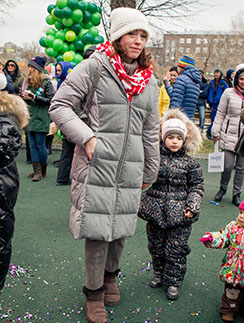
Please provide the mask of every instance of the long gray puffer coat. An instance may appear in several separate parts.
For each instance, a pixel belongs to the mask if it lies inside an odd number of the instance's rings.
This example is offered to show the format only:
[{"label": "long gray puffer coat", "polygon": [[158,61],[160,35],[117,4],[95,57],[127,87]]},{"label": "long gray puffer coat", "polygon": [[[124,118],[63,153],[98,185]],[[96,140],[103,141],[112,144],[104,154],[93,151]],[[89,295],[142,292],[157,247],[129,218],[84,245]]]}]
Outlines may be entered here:
[{"label": "long gray puffer coat", "polygon": [[[154,77],[152,77],[142,93],[133,97],[130,104],[121,82],[110,63],[105,53],[96,53],[89,59],[84,61],[74,68],[54,96],[49,112],[52,119],[60,128],[63,133],[73,142],[77,144],[75,149],[72,166],[72,176],[71,197],[72,203],[70,215],[70,228],[75,238],[88,238],[94,240],[111,241],[133,235],[136,229],[137,213],[140,201],[142,182],[153,183],[157,177],[159,162],[159,147],[158,143],[159,121],[157,89]],[[85,102],[95,76],[98,64],[94,56],[101,62],[102,66],[101,74],[96,89],[91,107],[87,112],[90,128],[73,112],[79,104],[85,106]],[[95,135],[97,142],[91,163],[89,162],[83,145]]]},{"label": "long gray puffer coat", "polygon": [[211,132],[213,137],[220,137],[220,146],[222,149],[234,152],[234,148],[237,141],[244,127],[243,126],[240,119],[241,110],[243,105],[242,101],[241,94],[238,94],[236,88],[239,76],[244,70],[244,63],[237,66],[234,77],[234,88],[227,88],[224,92],[221,98]]}]

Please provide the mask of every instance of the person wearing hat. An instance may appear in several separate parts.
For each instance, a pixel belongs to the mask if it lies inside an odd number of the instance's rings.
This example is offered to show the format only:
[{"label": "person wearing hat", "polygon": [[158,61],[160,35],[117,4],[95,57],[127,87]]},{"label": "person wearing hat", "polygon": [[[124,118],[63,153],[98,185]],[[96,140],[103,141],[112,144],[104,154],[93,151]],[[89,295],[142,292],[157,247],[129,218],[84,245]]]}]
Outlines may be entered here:
[{"label": "person wearing hat", "polygon": [[43,73],[47,58],[46,56],[43,57],[37,56],[32,59],[28,62],[29,71],[22,85],[21,94],[28,105],[30,114],[30,120],[28,125],[31,159],[33,167],[34,173],[29,174],[28,177],[33,179],[31,180],[37,182],[46,176],[47,164],[47,160],[48,156],[46,146],[46,134],[49,133],[50,119],[48,112],[50,102],[54,94],[54,89],[48,75]]},{"label": "person wearing hat", "polygon": [[204,75],[204,71],[203,70],[199,70],[201,78],[200,88],[200,92],[197,104],[197,108],[199,116],[199,127],[201,130],[202,135],[203,135],[205,119],[206,100],[208,95],[209,85],[207,80]]},{"label": "person wearing hat", "polygon": [[163,285],[167,286],[166,295],[170,300],[175,300],[179,298],[179,288],[183,281],[186,271],[186,266],[187,256],[190,252],[190,248],[188,242],[192,228],[192,224],[198,220],[200,212],[200,207],[203,195],[203,175],[199,162],[188,155],[199,150],[202,140],[200,133],[196,125],[179,109],[173,108],[165,112],[162,118],[160,153],[160,166],[157,180],[147,191],[143,193],[138,216],[147,221],[147,227],[148,246],[152,259],[154,273],[154,277],[150,283],[151,288],[161,287]]},{"label": "person wearing hat", "polygon": [[218,108],[220,100],[226,88],[227,89],[228,88],[228,84],[222,79],[223,75],[222,71],[218,69],[217,68],[214,72],[214,79],[210,81],[208,94],[207,101],[211,110],[210,114],[211,118],[211,122],[210,126],[209,126],[206,134],[207,134],[208,139],[212,139],[212,135],[211,131],[214,121]]},{"label": "person wearing hat", "polygon": [[222,249],[227,248],[225,256],[223,257],[219,276],[220,280],[225,283],[224,291],[220,308],[220,312],[223,322],[234,322],[235,317],[242,308],[243,310],[244,300],[244,229],[244,201],[242,201],[239,206],[239,213],[236,220],[232,221],[219,231],[215,232],[206,232],[200,240],[207,248]]},{"label": "person wearing hat", "polygon": [[223,79],[228,85],[229,87],[233,87],[234,71],[233,69],[228,69],[226,73],[226,75]]},{"label": "person wearing hat", "polygon": [[170,104],[169,108],[180,107],[183,112],[188,116],[190,120],[194,121],[194,116],[197,104],[200,91],[200,85],[201,79],[200,74],[198,70],[195,66],[195,60],[192,56],[184,55],[179,61],[177,69],[179,75],[176,80],[172,88],[169,84],[167,78],[164,81],[166,89],[170,98]]},{"label": "person wearing hat", "polygon": [[[121,7],[113,10],[110,17],[110,41],[97,45],[96,50],[88,59],[84,60],[73,69],[57,92],[52,100],[49,112],[52,119],[69,139],[76,144],[72,165],[70,228],[76,239],[85,238],[85,285],[83,289],[86,296],[85,308],[88,322],[104,323],[109,321],[105,305],[114,306],[120,302],[120,294],[116,282],[116,276],[119,271],[119,264],[126,238],[135,235],[137,215],[142,188],[146,188],[156,180],[159,164],[159,144],[158,140],[159,122],[157,84],[152,72],[151,55],[145,53],[145,48],[150,32],[146,17],[137,9]],[[87,116],[87,123],[81,120],[75,113],[73,107],[81,104]],[[93,92],[93,97],[88,96]],[[87,101],[92,103],[86,105]]]},{"label": "person wearing hat", "polygon": [[2,91],[6,91],[10,94],[13,94],[15,90],[15,88],[13,82],[11,78],[8,74],[4,69],[4,65],[3,62],[0,61],[0,75],[3,75],[5,77],[6,81],[6,86],[0,90]]},{"label": "person wearing hat", "polygon": [[[6,277],[9,271],[12,250],[11,241],[13,236],[15,219],[14,209],[17,199],[19,187],[19,175],[15,160],[21,147],[22,139],[21,129],[28,123],[29,115],[28,109],[25,103],[19,96],[7,93],[7,91],[0,92],[0,291],[3,289]],[[6,84],[1,82],[2,75],[0,75],[0,89],[5,88]]]},{"label": "person wearing hat", "polygon": [[237,154],[234,149],[237,141],[244,128],[244,127],[240,120],[240,115],[244,105],[244,64],[240,64],[236,67],[233,84],[235,87],[226,89],[221,97],[216,116],[211,131],[214,143],[218,140],[220,147],[224,153],[224,170],[221,174],[220,187],[215,196],[215,201],[220,202],[226,193],[231,177],[232,170],[234,169],[235,173],[233,181],[232,198],[232,203],[238,207],[240,203],[240,199],[244,178],[244,158],[241,154]]},{"label": "person wearing hat", "polygon": [[[159,98],[159,113],[161,118],[163,114],[163,113],[167,111],[169,107],[170,102],[170,98],[166,90],[165,85],[166,84],[163,84],[160,91]],[[167,75],[167,76],[169,79],[169,84],[173,87],[175,81],[178,75],[178,73],[177,66],[172,66],[174,67],[171,67]]]}]

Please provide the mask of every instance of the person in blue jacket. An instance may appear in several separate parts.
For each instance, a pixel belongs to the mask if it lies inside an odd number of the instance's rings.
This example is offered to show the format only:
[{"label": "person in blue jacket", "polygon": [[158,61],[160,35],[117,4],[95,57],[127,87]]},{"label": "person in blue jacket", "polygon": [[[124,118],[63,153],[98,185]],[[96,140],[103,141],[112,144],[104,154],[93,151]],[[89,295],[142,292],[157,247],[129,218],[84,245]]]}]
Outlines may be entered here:
[{"label": "person in blue jacket", "polygon": [[209,85],[207,80],[204,75],[204,71],[203,70],[199,70],[201,77],[200,90],[199,99],[198,97],[197,107],[199,115],[199,126],[201,130],[202,135],[203,134],[204,128],[205,118],[206,100],[208,95]]},{"label": "person in blue jacket", "polygon": [[217,111],[218,107],[221,97],[225,90],[225,89],[229,87],[227,83],[222,79],[223,75],[222,71],[218,69],[217,68],[214,72],[214,79],[210,82],[209,86],[209,90],[207,100],[211,110],[210,114],[211,116],[211,123],[207,131],[207,135],[208,139],[211,139],[211,131],[212,127]]},{"label": "person in blue jacket", "polygon": [[200,91],[200,85],[201,79],[200,74],[198,70],[195,66],[195,59],[191,56],[184,55],[180,60],[177,67],[179,75],[176,80],[173,87],[168,83],[168,80],[164,80],[164,83],[169,96],[170,96],[170,104],[169,109],[173,108],[178,107],[188,116],[190,120],[195,121],[194,116],[197,104]]},{"label": "person in blue jacket", "polygon": [[0,74],[3,74],[5,76],[7,83],[5,88],[0,90],[2,91],[6,91],[10,94],[13,94],[15,91],[15,87],[13,83],[12,79],[5,70],[4,72],[4,65],[0,60]]}]

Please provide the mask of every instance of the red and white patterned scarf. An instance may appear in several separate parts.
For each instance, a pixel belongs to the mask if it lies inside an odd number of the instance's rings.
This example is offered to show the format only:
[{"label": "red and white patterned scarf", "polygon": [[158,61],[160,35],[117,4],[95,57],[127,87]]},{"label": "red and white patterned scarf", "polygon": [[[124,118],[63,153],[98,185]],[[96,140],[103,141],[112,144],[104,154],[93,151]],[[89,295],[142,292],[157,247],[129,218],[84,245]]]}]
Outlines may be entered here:
[{"label": "red and white patterned scarf", "polygon": [[152,75],[153,70],[153,66],[152,65],[148,68],[145,69],[137,68],[134,74],[133,75],[129,75],[127,74],[120,57],[117,53],[115,55],[111,56],[112,52],[112,43],[109,41],[105,41],[107,42],[97,45],[96,49],[101,52],[105,52],[108,57],[108,58],[116,73],[120,79],[124,87],[129,99],[130,102],[132,98],[132,96],[142,93],[145,87],[149,81]]}]

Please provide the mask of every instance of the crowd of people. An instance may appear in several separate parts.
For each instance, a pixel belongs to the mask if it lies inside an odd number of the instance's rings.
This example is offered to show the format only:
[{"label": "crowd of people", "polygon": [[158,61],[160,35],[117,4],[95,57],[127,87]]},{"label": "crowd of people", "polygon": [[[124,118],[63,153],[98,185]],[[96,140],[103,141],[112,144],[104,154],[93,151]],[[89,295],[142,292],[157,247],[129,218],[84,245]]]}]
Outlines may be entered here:
[{"label": "crowd of people", "polygon": [[[146,230],[149,251],[151,255],[154,274],[149,286],[156,288],[167,285],[166,296],[171,300],[176,300],[180,297],[179,289],[185,276],[187,259],[190,249],[188,242],[194,222],[198,221],[204,192],[204,181],[200,163],[191,155],[200,149],[205,128],[205,112],[208,106],[211,111],[211,124],[206,131],[207,138],[219,143],[225,155],[224,170],[221,174],[220,188],[215,197],[215,202],[220,202],[226,193],[232,170],[235,169],[232,203],[239,208],[239,216],[218,233],[207,233],[200,239],[207,247],[218,248],[228,247],[227,258],[223,260],[220,279],[226,283],[220,311],[223,321],[232,322],[242,303],[244,282],[243,267],[244,223],[244,203],[241,198],[244,175],[244,157],[234,151],[235,145],[243,130],[243,121],[240,117],[244,102],[244,64],[238,65],[235,70],[229,68],[224,79],[221,69],[214,70],[214,79],[208,82],[202,70],[197,69],[195,59],[189,55],[185,55],[179,60],[178,65],[170,68],[164,79],[160,94],[154,77],[151,55],[144,49],[151,33],[147,19],[140,11],[130,8],[117,8],[112,11],[110,19],[111,24],[110,41],[88,48],[84,60],[74,68],[71,63],[60,61],[53,65],[46,66],[47,56],[37,56],[29,60],[27,76],[22,74],[16,61],[10,59],[6,63],[0,62],[0,290],[3,288],[11,257],[11,241],[14,229],[14,206],[18,195],[19,179],[15,159],[21,146],[23,128],[26,138],[26,161],[33,164],[33,172],[27,176],[34,182],[38,182],[47,176],[48,154],[52,154],[53,129],[60,129],[62,140],[62,150],[58,166],[56,185],[71,185],[70,229],[76,239],[85,239],[85,282],[83,290],[86,297],[85,308],[88,322],[99,323],[109,322],[105,306],[116,306],[121,299],[116,280],[126,238],[135,235],[137,216],[147,221]],[[195,123],[195,113],[198,109],[199,127]],[[231,269],[231,278],[225,274]]]}]

